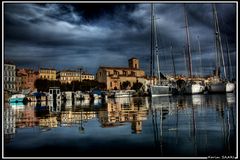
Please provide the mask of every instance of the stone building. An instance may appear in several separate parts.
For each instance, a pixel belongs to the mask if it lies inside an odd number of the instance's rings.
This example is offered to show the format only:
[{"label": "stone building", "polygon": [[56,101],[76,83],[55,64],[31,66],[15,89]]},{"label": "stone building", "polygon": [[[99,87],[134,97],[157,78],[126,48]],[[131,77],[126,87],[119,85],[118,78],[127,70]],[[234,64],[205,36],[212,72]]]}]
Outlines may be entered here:
[{"label": "stone building", "polygon": [[99,68],[96,74],[96,79],[98,82],[105,83],[107,87],[107,90],[116,89],[121,89],[121,86],[123,82],[129,81],[130,83],[130,88],[133,84],[134,83],[139,82],[143,83],[144,86],[146,82],[146,78],[145,73],[144,71],[140,69],[139,62],[140,61],[136,58],[132,58],[128,60],[129,67],[105,67],[103,66],[99,67]]},{"label": "stone building", "polygon": [[80,75],[80,71],[68,70],[65,70],[57,72],[57,79],[60,80],[61,83],[71,83],[73,81],[77,81],[90,80],[94,80],[95,78],[95,76],[85,72],[82,72]]},{"label": "stone building", "polygon": [[43,79],[52,80],[56,80],[56,69],[50,68],[40,68],[39,73],[39,78]]},{"label": "stone building", "polygon": [[5,63],[4,66],[4,90],[11,91],[11,92],[15,92],[16,90],[15,82],[16,80],[16,66],[14,64],[10,63]]}]

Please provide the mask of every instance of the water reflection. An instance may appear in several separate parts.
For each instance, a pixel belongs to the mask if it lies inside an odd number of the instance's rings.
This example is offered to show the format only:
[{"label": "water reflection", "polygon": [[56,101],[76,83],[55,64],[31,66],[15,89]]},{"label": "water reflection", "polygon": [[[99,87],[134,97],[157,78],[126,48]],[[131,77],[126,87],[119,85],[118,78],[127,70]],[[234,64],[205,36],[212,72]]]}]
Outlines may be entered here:
[{"label": "water reflection", "polygon": [[[137,156],[140,150],[148,150],[148,153],[142,151],[142,155],[150,153],[152,154],[147,156],[198,156],[221,155],[236,155],[236,109],[235,94],[217,94],[215,95],[194,95],[184,96],[184,95],[165,97],[141,98],[124,98],[108,99],[105,101],[99,99],[94,101],[76,101],[73,106],[71,101],[64,102],[60,101],[55,102],[51,101],[38,103],[28,103],[27,105],[19,104],[17,105],[5,103],[4,108],[4,142],[7,147],[8,154],[12,154],[11,149],[16,147],[22,139],[18,138],[19,132],[22,132],[24,128],[33,130],[24,131],[33,135],[39,132],[54,133],[55,137],[60,139],[61,133],[68,134],[76,134],[68,132],[68,129],[78,129],[78,135],[85,135],[91,138],[95,138],[96,134],[91,134],[92,129],[96,132],[102,133],[103,132],[116,141],[112,146],[113,148],[121,144],[121,139],[116,135],[123,134],[131,135],[123,148],[133,147],[138,148],[137,142],[131,143],[140,137],[139,141],[144,141],[138,150],[132,150],[131,153]],[[77,147],[86,149],[88,143],[86,142]],[[63,145],[70,148],[72,143],[68,143]],[[42,145],[47,145],[47,142],[41,140]],[[154,149],[144,149],[144,146],[149,147]],[[96,139],[95,146],[100,139]],[[115,150],[111,153],[119,154]],[[110,130],[106,134],[104,130]],[[28,145],[25,145],[27,151]],[[96,147],[95,150],[100,149]]]},{"label": "water reflection", "polygon": [[132,133],[141,133],[142,129],[142,121],[147,119],[148,111],[148,105],[146,104],[146,100],[129,98],[116,98],[114,99],[108,99],[107,105],[102,109],[104,110],[99,111],[98,117],[102,127],[112,127],[122,125],[126,122],[130,122],[131,123]]},{"label": "water reflection", "polygon": [[[236,108],[235,103],[235,94],[229,94],[225,95],[200,95],[168,97],[153,97],[150,102],[151,114],[155,146],[155,150],[159,152],[160,156],[179,155],[186,156],[182,150],[186,150],[188,151],[187,155],[192,156],[209,156],[209,150],[211,150],[215,147],[218,148],[222,144],[222,153],[216,153],[214,154],[227,155],[232,155],[235,151],[236,148],[235,143],[236,134],[235,125],[235,112]],[[182,141],[185,138],[185,144],[180,144],[178,140]],[[173,147],[175,145],[181,145],[181,149]],[[213,139],[217,139],[218,142],[213,142]],[[213,147],[212,145],[217,145]]]}]

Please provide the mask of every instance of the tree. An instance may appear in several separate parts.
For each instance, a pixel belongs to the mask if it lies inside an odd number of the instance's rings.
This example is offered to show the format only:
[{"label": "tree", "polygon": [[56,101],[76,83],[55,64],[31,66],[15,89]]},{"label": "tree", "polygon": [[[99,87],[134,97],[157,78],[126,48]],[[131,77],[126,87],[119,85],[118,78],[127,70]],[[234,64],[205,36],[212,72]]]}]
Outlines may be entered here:
[{"label": "tree", "polygon": [[37,79],[34,84],[34,85],[37,89],[37,91],[47,92],[49,88],[49,83],[47,79]]},{"label": "tree", "polygon": [[121,84],[120,88],[124,90],[128,88],[131,84],[129,81],[125,81]]},{"label": "tree", "polygon": [[34,85],[37,89],[37,91],[47,92],[49,91],[49,87],[60,87],[61,85],[60,81],[54,80],[51,81],[46,79],[37,79],[34,84]]},{"label": "tree", "polygon": [[138,91],[140,90],[143,85],[141,82],[135,82],[137,83],[133,83],[133,85],[131,89]]}]

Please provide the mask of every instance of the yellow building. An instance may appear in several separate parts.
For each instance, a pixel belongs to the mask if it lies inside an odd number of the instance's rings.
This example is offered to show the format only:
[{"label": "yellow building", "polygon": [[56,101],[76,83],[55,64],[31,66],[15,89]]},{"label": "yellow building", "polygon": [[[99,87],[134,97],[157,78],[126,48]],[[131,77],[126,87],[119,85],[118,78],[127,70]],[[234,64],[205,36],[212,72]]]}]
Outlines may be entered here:
[{"label": "yellow building", "polygon": [[129,66],[130,67],[105,67],[103,66],[99,67],[99,68],[96,75],[96,80],[101,83],[105,83],[107,87],[107,90],[116,89],[121,89],[121,87],[120,87],[123,82],[128,81],[132,84],[131,85],[130,87],[136,82],[140,82],[144,84],[145,86],[145,73],[143,70],[139,69],[139,60],[136,58],[132,58],[128,60]]},{"label": "yellow building", "polygon": [[[57,73],[57,79],[60,80],[61,83],[71,83],[73,81],[77,81],[90,80],[94,80],[95,78],[95,76],[84,72],[80,74],[80,72],[79,71],[69,70],[63,70],[65,71],[61,71]],[[81,79],[80,77],[81,74]]]},{"label": "yellow building", "polygon": [[56,80],[56,69],[48,68],[40,68],[39,73],[39,77],[42,79],[52,80]]}]

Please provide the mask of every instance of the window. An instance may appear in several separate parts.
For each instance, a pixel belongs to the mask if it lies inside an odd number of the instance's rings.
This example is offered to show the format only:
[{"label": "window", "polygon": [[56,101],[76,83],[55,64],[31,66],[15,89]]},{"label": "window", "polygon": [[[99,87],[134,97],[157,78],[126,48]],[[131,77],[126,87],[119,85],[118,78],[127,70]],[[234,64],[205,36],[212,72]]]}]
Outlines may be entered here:
[{"label": "window", "polygon": [[50,94],[52,94],[52,90],[50,90]]},{"label": "window", "polygon": [[123,71],[123,75],[126,76],[127,74],[127,72],[125,71]]},{"label": "window", "polygon": [[118,75],[118,71],[114,70],[114,75]]},{"label": "window", "polygon": [[135,72],[132,71],[131,74],[133,76],[135,76]]}]

